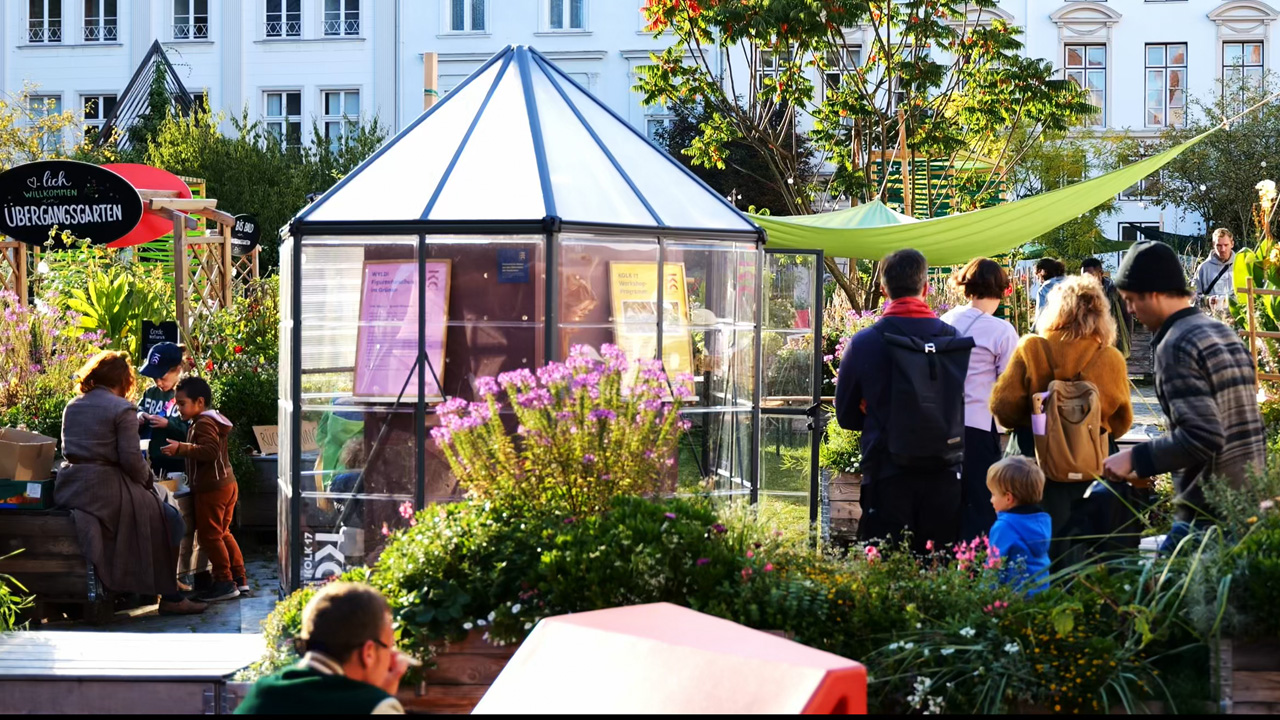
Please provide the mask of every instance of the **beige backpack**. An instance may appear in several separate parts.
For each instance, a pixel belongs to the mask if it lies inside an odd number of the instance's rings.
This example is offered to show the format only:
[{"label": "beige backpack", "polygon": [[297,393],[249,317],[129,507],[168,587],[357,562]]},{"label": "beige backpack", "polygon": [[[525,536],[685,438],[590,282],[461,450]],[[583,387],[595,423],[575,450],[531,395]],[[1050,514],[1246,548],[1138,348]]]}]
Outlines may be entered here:
[{"label": "beige backpack", "polygon": [[1036,458],[1046,478],[1061,482],[1088,482],[1102,476],[1104,462],[1108,448],[1108,434],[1102,425],[1101,399],[1097,386],[1091,382],[1081,380],[1079,374],[1072,380],[1058,380],[1047,342],[1045,351],[1054,380],[1049,383],[1047,392],[1032,395],[1032,421]]}]

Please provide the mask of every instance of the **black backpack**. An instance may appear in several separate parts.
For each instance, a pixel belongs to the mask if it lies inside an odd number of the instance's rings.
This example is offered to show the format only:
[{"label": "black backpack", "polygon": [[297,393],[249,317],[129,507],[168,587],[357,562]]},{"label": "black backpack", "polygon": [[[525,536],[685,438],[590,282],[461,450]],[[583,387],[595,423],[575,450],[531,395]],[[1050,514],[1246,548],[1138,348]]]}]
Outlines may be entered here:
[{"label": "black backpack", "polygon": [[937,471],[963,463],[965,427],[965,385],[971,349],[976,345],[972,337],[958,335],[955,329],[945,325],[943,335],[921,337],[898,332],[890,318],[875,325],[886,346],[890,368],[889,395],[889,415],[885,436],[890,461],[901,468]]}]

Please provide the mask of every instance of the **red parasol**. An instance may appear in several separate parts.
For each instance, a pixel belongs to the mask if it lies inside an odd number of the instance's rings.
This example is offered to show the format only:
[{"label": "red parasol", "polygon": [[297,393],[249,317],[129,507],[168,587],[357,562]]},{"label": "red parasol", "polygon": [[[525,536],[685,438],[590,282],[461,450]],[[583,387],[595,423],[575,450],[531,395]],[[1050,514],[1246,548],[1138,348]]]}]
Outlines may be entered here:
[{"label": "red parasol", "polygon": [[[165,170],[147,165],[128,163],[102,164],[103,168],[113,171],[124,178],[137,190],[177,191],[177,198],[188,199],[192,198],[192,194],[186,183],[179,177]],[[149,242],[170,233],[173,227],[171,219],[145,208],[149,205],[144,200],[144,210],[142,218],[132,231],[124,237],[109,244],[108,247],[121,248],[134,246]]]}]

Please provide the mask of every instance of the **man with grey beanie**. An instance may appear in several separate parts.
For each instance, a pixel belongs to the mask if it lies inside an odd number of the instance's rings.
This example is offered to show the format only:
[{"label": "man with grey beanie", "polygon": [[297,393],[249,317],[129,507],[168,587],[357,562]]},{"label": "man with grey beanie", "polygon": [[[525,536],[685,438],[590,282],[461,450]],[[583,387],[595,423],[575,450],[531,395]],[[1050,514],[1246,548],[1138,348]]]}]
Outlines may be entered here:
[{"label": "man with grey beanie", "polygon": [[1250,482],[1250,474],[1262,471],[1265,460],[1265,433],[1258,407],[1256,370],[1251,355],[1233,329],[1190,306],[1191,293],[1175,250],[1161,242],[1136,241],[1122,261],[1114,282],[1136,319],[1155,333],[1153,340],[1157,398],[1169,425],[1167,434],[1107,458],[1104,467],[1108,478],[1130,481],[1169,472],[1174,473],[1176,524],[1160,550],[1168,552],[1197,525],[1212,521],[1202,488],[1208,482],[1226,482],[1237,488]]}]

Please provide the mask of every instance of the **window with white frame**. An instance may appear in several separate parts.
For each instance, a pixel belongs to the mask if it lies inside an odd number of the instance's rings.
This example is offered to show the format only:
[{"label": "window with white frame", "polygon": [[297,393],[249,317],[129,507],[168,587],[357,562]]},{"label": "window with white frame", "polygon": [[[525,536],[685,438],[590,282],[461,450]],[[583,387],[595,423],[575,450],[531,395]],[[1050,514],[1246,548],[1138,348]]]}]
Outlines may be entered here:
[{"label": "window with white frame", "polygon": [[173,0],[174,9],[173,32],[173,40],[198,40],[209,39],[209,23],[208,0]]},{"label": "window with white frame", "polygon": [[645,134],[653,142],[661,145],[663,141],[662,132],[671,126],[675,118],[668,107],[664,103],[645,107]]},{"label": "window with white frame", "polygon": [[831,90],[839,87],[844,78],[849,76],[862,65],[861,58],[861,45],[846,45],[837,50],[828,51],[824,60],[823,71],[824,91]]},{"label": "window with white frame", "polygon": [[45,122],[47,118],[60,115],[62,111],[61,96],[53,95],[32,95],[28,97],[29,107],[29,114],[32,125],[40,129],[40,148],[44,154],[54,154],[61,148],[61,132],[43,125],[52,125],[55,121]]},{"label": "window with white frame", "polygon": [[1145,123],[1148,127],[1185,126],[1186,110],[1187,45],[1183,43],[1173,44],[1146,44],[1146,108]]},{"label": "window with white frame", "polygon": [[118,27],[117,0],[84,0],[84,30],[83,34],[85,42],[115,42],[118,38]]},{"label": "window with white frame", "polygon": [[324,25],[324,35],[329,36],[349,36],[360,35],[359,0],[325,0]]},{"label": "window with white frame", "polygon": [[208,96],[207,92],[191,92],[192,102],[192,108],[194,112],[206,114],[210,112],[208,101]]},{"label": "window with white frame", "polygon": [[264,93],[264,121],[267,131],[287,148],[301,148],[302,113],[301,108],[301,91],[292,91],[271,91]]},{"label": "window with white frame", "polygon": [[1145,238],[1138,229],[1139,227],[1160,230],[1160,222],[1142,222],[1122,221],[1118,223],[1118,231],[1119,239],[1124,242],[1131,243]]},{"label": "window with white frame", "polygon": [[93,94],[93,95],[81,95],[85,132],[86,137],[95,137],[101,130],[107,118],[111,115],[115,108],[117,99],[117,95]]},{"label": "window with white frame", "polygon": [[487,8],[487,0],[449,0],[449,31],[454,32],[484,32],[487,28],[486,20]]},{"label": "window with white frame", "polygon": [[266,0],[265,13],[265,37],[270,38],[296,38],[301,37],[301,0]]},{"label": "window with white frame", "polygon": [[1065,46],[1065,77],[1086,91],[1088,101],[1096,108],[1096,112],[1084,121],[1087,125],[1098,126],[1105,124],[1106,112],[1106,68],[1107,46],[1099,44],[1070,44]]},{"label": "window with white frame", "polygon": [[547,29],[554,31],[581,31],[586,29],[586,0],[545,0],[547,9]]},{"label": "window with white frame", "polygon": [[1238,106],[1242,109],[1249,91],[1260,89],[1263,83],[1264,69],[1264,43],[1260,40],[1248,42],[1227,42],[1222,44],[1222,76],[1223,92],[1238,94]]},{"label": "window with white frame", "polygon": [[62,0],[29,0],[28,33],[27,38],[29,43],[62,43]]},{"label": "window with white frame", "polygon": [[780,52],[762,49],[757,51],[757,56],[754,93],[759,94],[766,84],[766,78],[776,81],[785,63],[790,62],[792,58],[790,50],[785,50]]},{"label": "window with white frame", "polygon": [[360,115],[360,95],[358,90],[334,90],[322,92],[323,121],[324,135],[331,148],[336,150],[345,136],[358,128]]}]

